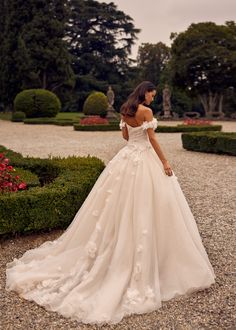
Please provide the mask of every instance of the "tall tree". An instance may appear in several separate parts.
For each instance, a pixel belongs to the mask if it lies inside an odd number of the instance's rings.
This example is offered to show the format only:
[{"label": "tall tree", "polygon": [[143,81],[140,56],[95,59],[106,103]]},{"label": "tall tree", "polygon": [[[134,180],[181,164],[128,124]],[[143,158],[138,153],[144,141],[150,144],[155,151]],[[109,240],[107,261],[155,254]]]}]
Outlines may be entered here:
[{"label": "tall tree", "polygon": [[93,89],[98,89],[102,90],[106,89],[108,84],[116,85],[125,81],[129,66],[132,60],[129,57],[131,53],[131,48],[137,38],[137,34],[139,30],[135,28],[131,17],[120,11],[114,3],[103,3],[93,0],[68,0],[68,5],[71,11],[70,19],[68,23],[67,30],[66,39],[69,45],[70,51],[74,59],[73,64],[73,68],[77,76],[77,83],[76,90],[87,92]]},{"label": "tall tree", "polygon": [[229,22],[224,25],[217,25],[211,22],[191,24],[187,31],[173,35],[171,69],[173,76],[173,80],[174,84],[189,91],[193,94],[199,97],[205,110],[205,114],[210,116],[214,110],[222,111],[224,93],[228,88],[236,86],[236,31],[234,22]]},{"label": "tall tree", "polygon": [[64,1],[58,0],[9,0],[4,2],[4,8],[6,15],[3,32],[3,45],[0,56],[0,81],[2,93],[1,97],[5,103],[11,103],[18,92],[23,89],[34,87],[43,88],[55,91],[61,87],[67,85],[73,85],[73,72],[71,66],[71,56],[68,51],[66,43],[63,39],[65,30],[65,24],[67,20],[67,10]]},{"label": "tall tree", "polygon": [[144,80],[148,80],[152,81],[156,85],[160,84],[161,76],[167,65],[170,59],[170,48],[160,41],[159,43],[155,44],[148,43],[144,43],[139,47],[137,61],[138,66],[139,70],[139,79]]}]

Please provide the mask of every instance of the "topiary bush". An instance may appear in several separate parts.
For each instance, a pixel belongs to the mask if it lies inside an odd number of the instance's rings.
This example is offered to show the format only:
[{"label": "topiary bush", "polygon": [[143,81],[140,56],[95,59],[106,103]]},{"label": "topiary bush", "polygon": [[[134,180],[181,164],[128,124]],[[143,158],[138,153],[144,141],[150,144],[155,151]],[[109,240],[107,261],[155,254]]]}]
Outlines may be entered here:
[{"label": "topiary bush", "polygon": [[14,122],[20,122],[24,121],[24,120],[26,117],[25,113],[21,111],[17,111],[13,113],[12,116],[11,121]]},{"label": "topiary bush", "polygon": [[24,112],[27,118],[50,117],[55,117],[61,109],[61,103],[58,97],[53,93],[47,90],[43,89],[29,89],[21,92],[16,95],[14,102],[14,110],[17,112]]},{"label": "topiary bush", "polygon": [[[0,238],[14,234],[19,233],[35,232],[43,230],[49,230],[53,228],[67,228],[71,221],[91,190],[98,177],[105,167],[103,162],[95,157],[75,157],[61,158],[57,157],[49,159],[32,158],[28,157],[24,158],[21,154],[17,153],[0,146],[0,152],[4,152],[14,166],[32,172],[39,178],[40,186],[35,178],[31,177],[32,185],[27,190],[14,193],[7,193],[0,196]],[[28,175],[26,172],[21,174]]]},{"label": "topiary bush", "polygon": [[105,94],[101,92],[94,92],[90,94],[85,101],[83,107],[83,111],[85,115],[98,115],[104,117],[106,116],[108,106],[108,102],[107,98]]}]

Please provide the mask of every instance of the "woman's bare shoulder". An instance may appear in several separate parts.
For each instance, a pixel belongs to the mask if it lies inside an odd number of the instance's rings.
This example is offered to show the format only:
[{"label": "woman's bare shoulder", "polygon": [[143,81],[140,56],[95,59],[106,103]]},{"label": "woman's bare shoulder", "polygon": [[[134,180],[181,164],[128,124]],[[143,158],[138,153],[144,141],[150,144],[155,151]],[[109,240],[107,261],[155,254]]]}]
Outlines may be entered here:
[{"label": "woman's bare shoulder", "polygon": [[153,116],[152,110],[149,108],[143,105],[139,105],[138,111],[139,115],[144,119],[142,120],[148,120],[148,119],[150,120]]},{"label": "woman's bare shoulder", "polygon": [[140,104],[138,108],[139,111],[143,113],[152,113],[152,111],[149,107],[143,106],[145,105]]}]

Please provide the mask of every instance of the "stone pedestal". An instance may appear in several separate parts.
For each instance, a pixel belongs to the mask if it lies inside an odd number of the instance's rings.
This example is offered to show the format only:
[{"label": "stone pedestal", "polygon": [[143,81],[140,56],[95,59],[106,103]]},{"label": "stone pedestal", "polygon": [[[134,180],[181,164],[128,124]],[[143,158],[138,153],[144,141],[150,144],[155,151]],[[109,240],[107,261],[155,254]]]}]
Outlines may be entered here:
[{"label": "stone pedestal", "polygon": [[107,110],[107,114],[106,118],[109,119],[117,119],[117,114],[113,106],[109,106]]}]

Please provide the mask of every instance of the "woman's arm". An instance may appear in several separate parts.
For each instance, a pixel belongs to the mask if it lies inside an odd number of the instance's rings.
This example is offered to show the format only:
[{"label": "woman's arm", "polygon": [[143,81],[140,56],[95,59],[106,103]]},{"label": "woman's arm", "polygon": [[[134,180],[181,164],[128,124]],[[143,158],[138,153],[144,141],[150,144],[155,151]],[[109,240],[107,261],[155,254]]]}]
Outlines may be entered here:
[{"label": "woman's arm", "polygon": [[[172,171],[168,161],[167,160],[163,152],[162,151],[160,146],[156,139],[155,134],[155,132],[153,128],[147,128],[147,131],[150,142],[152,146],[162,163],[163,163],[164,169],[167,175],[172,175]],[[149,109],[148,108],[145,112],[144,117],[146,121],[152,121],[153,117],[152,111]]]},{"label": "woman's arm", "polygon": [[[129,140],[129,136],[127,127],[125,124],[123,128],[122,126],[122,135],[124,139],[128,141]],[[121,116],[122,121],[123,120],[123,116]]]}]

